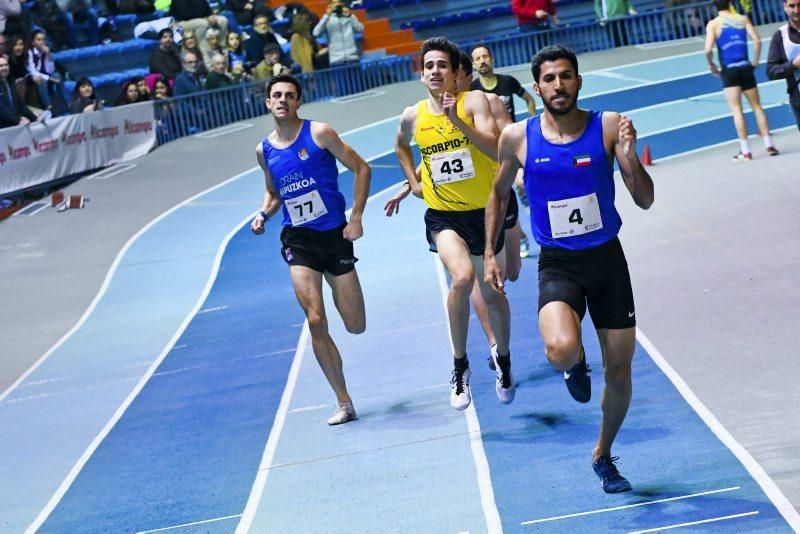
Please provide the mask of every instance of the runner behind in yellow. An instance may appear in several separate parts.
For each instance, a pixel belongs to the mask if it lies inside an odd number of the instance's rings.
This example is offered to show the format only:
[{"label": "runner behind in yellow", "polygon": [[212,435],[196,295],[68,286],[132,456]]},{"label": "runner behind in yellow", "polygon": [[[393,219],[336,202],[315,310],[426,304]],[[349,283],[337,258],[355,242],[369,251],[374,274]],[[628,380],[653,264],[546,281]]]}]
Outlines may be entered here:
[{"label": "runner behind in yellow", "polygon": [[[418,102],[417,118],[414,138],[418,145],[422,156],[421,176],[423,199],[429,208],[442,211],[465,211],[485,208],[491,190],[493,178],[497,170],[497,163],[471,143],[464,133],[451,123],[444,113],[436,114],[429,111],[428,98]],[[464,99],[468,92],[458,93],[456,110],[459,118],[471,127],[475,127],[474,122],[464,110]]]}]

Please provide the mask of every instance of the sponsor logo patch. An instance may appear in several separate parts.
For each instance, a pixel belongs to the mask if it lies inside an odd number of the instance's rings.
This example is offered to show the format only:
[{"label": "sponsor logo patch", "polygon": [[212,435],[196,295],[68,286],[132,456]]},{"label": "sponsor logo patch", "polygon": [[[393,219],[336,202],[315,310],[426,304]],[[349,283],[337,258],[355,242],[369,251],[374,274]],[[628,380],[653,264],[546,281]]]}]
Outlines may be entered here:
[{"label": "sponsor logo patch", "polygon": [[309,156],[308,152],[306,148],[301,148],[298,152],[298,157],[303,161],[307,160]]},{"label": "sponsor logo patch", "polygon": [[574,167],[586,167],[591,166],[591,159],[590,155],[586,154],[585,155],[581,155],[573,157],[573,163]]}]

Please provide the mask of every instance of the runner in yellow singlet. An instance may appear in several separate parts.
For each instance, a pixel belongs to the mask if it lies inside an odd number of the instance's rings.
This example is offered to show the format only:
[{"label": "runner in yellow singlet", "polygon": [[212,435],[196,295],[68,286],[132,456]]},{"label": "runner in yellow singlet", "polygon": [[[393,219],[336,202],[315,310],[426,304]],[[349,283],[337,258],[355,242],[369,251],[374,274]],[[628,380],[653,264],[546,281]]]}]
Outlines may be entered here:
[{"label": "runner in yellow singlet", "polygon": [[[489,317],[497,342],[493,355],[497,374],[496,391],[501,403],[513,402],[515,388],[510,367],[509,339],[510,335],[510,314],[507,300],[504,295],[491,290],[484,281],[482,256],[485,243],[485,208],[497,167],[496,162],[498,132],[486,96],[478,92],[449,93],[447,89],[453,87],[460,53],[456,45],[443,38],[431,38],[424,43],[422,49],[423,66],[422,81],[426,86],[428,97],[403,112],[395,146],[398,161],[415,195],[422,197],[428,207],[425,215],[426,235],[432,251],[437,252],[452,280],[447,301],[451,337],[455,353],[450,402],[456,410],[465,410],[471,402],[469,386],[470,371],[466,352],[467,330],[469,319],[469,296],[476,274],[489,311]],[[411,145],[412,139],[418,144],[422,157],[421,180],[417,180]],[[494,248],[500,259],[504,241],[502,234]]]}]

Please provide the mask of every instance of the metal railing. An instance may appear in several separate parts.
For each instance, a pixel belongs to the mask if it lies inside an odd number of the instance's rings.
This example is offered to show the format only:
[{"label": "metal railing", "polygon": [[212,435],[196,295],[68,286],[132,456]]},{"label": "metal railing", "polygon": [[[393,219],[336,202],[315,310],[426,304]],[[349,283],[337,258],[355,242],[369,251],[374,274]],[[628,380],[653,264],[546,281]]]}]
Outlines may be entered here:
[{"label": "metal railing", "polygon": [[[618,47],[704,36],[706,23],[717,14],[709,2],[703,2],[656,10],[599,23],[595,20],[506,36],[459,43],[466,49],[483,42],[491,47],[497,67],[526,64],[539,49],[550,44],[564,44],[579,54]],[[253,118],[267,113],[265,106],[265,83],[261,82],[235,86],[156,102],[156,115],[159,119],[158,138],[159,144],[242,120]],[[418,75],[418,58],[409,55],[389,57],[367,62],[355,63],[298,75],[303,87],[303,101],[308,102],[332,99],[354,94],[384,85],[415,79]],[[773,0],[752,0],[752,21],[757,25],[784,21],[785,15],[780,2]]]}]

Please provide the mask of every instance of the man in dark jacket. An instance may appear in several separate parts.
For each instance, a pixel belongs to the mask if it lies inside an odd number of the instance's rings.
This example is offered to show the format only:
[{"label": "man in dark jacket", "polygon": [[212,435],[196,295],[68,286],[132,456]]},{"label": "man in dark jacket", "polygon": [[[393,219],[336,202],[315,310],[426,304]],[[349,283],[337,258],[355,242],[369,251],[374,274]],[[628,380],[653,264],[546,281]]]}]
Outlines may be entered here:
[{"label": "man in dark jacket", "polygon": [[37,120],[36,116],[21,100],[14,87],[14,84],[8,82],[9,68],[8,59],[4,56],[0,56],[0,128],[4,128],[19,125],[24,125]]},{"label": "man in dark jacket", "polygon": [[253,32],[250,36],[244,43],[248,61],[250,63],[249,67],[253,67],[264,59],[264,48],[269,44],[274,44],[279,46],[277,39],[269,24],[268,17],[262,13],[254,17],[254,23]]},{"label": "man in dark jacket", "polygon": [[796,118],[797,124],[800,130],[800,73],[800,0],[784,0],[784,9],[788,18],[788,23],[779,28],[774,34],[771,41],[767,59],[767,69],[768,77],[773,80],[780,79],[786,80],[790,103]]},{"label": "man in dark jacket", "polygon": [[162,74],[168,80],[174,80],[182,70],[180,57],[173,41],[173,34],[172,30],[168,28],[164,28],[158,33],[159,45],[154,51],[150,59],[150,72]]},{"label": "man in dark jacket", "polygon": [[219,39],[220,43],[226,43],[228,28],[228,21],[224,16],[215,14],[212,10],[207,0],[172,0],[170,11],[170,15],[174,17],[178,25],[182,27],[184,31],[190,30],[194,31],[198,38],[203,39],[209,26],[220,30]]}]

